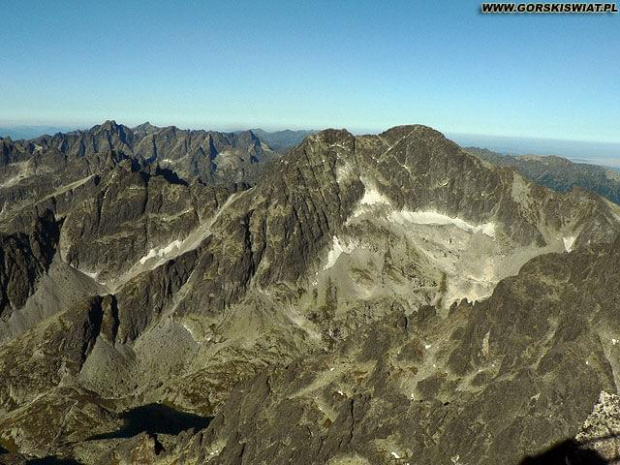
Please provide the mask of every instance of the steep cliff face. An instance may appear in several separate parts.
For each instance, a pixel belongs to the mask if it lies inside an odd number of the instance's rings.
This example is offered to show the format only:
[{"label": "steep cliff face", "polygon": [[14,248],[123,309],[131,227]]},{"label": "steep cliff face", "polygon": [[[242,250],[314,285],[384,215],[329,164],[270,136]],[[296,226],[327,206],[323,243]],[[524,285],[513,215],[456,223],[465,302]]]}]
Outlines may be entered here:
[{"label": "steep cliff face", "polygon": [[[506,453],[515,458],[564,435],[591,407],[590,398],[613,388],[613,370],[597,369],[596,376],[569,378],[577,366],[571,351],[594,350],[602,367],[604,347],[593,339],[602,330],[597,319],[573,345],[561,346],[561,324],[582,326],[571,306],[585,296],[554,268],[545,275],[546,261],[564,263],[569,271],[580,267],[569,260],[593,261],[620,232],[620,208],[584,190],[561,195],[530,183],[512,170],[493,167],[470,155],[432,129],[422,126],[397,127],[377,136],[354,136],[343,130],[329,130],[313,135],[274,163],[251,185],[231,185],[231,177],[203,179],[198,172],[185,180],[175,161],[211,156],[220,173],[226,147],[241,147],[258,157],[266,149],[251,133],[231,135],[142,126],[132,130],[109,123],[85,133],[52,136],[14,150],[8,166],[23,173],[0,186],[0,196],[5,196],[3,253],[32,257],[0,275],[2,289],[20,289],[6,300],[7,316],[0,318],[0,360],[12,374],[0,404],[0,437],[5,448],[39,456],[56,454],[90,463],[148,455],[150,460],[219,460],[223,463],[278,463],[309,456],[351,463],[378,463],[419,453],[424,464],[468,457],[463,463],[493,463],[503,446],[488,435],[518,427],[525,394],[515,394],[505,416],[493,416],[508,392],[542,390],[540,409],[533,402],[532,430],[545,432],[527,447],[535,433],[517,442],[506,439]],[[135,438],[111,437],[131,409],[158,402],[207,417],[218,415],[205,434],[172,437],[156,433]],[[42,239],[46,253],[10,245],[32,243],[23,226],[50,210]],[[584,405],[561,412],[555,385],[568,382],[567,395],[584,392]],[[557,346],[562,358],[551,358],[550,365],[565,363],[558,374],[540,361]],[[544,418],[557,410],[562,428],[549,434]],[[465,428],[472,433],[460,442],[454,436]],[[29,199],[25,185],[41,186]],[[228,165],[235,176],[247,165]],[[61,423],[44,422],[53,411]],[[274,410],[260,411],[261,402]]]},{"label": "steep cliff face", "polygon": [[169,181],[165,176],[132,169],[121,164],[101,179],[96,190],[66,212],[60,242],[60,248],[63,261],[95,277],[99,282],[117,282],[139,273],[145,266],[150,265],[178,249],[183,239],[200,224],[208,220],[230,194],[228,189]]},{"label": "steep cliff face", "polygon": [[38,282],[50,267],[55,252],[59,234],[59,226],[49,210],[44,216],[36,220],[28,233],[0,234],[0,320],[5,321],[11,316],[12,312],[23,307],[36,288]]}]

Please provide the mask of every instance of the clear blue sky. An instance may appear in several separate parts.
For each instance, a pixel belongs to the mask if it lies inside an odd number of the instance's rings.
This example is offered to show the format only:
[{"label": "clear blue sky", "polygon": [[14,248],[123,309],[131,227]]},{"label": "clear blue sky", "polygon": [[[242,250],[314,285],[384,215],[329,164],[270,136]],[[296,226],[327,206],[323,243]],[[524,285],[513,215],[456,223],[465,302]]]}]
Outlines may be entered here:
[{"label": "clear blue sky", "polygon": [[2,12],[0,78],[0,125],[32,124],[89,125],[111,119],[130,125],[148,120],[155,124],[197,128],[225,129],[260,126],[268,129],[346,127],[358,132],[381,130],[397,124],[423,123],[447,132],[620,142],[620,15],[487,16],[479,13],[480,0],[392,0],[264,1],[0,0]]}]

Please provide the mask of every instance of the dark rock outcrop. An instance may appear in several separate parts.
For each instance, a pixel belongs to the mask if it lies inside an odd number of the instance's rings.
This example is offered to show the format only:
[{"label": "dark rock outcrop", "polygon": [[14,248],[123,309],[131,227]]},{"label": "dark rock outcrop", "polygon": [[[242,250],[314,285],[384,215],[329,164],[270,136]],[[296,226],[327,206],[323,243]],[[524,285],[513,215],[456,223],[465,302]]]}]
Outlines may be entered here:
[{"label": "dark rock outcrop", "polygon": [[33,293],[36,287],[38,279],[47,271],[55,254],[59,236],[59,227],[52,213],[48,211],[42,217],[36,219],[29,233],[0,234],[0,318],[5,319],[9,317],[11,312],[22,307]]}]

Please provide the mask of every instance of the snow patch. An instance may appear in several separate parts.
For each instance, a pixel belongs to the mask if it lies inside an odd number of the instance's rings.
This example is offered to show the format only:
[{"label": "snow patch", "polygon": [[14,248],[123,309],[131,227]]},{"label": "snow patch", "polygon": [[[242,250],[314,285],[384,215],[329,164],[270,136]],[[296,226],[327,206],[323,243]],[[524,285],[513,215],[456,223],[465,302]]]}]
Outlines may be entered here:
[{"label": "snow patch", "polygon": [[356,247],[356,245],[351,243],[349,244],[342,243],[337,236],[333,236],[333,241],[331,250],[328,253],[327,262],[323,269],[326,270],[333,267],[342,253],[350,254]]},{"label": "snow patch", "polygon": [[365,190],[364,195],[360,201],[360,206],[367,205],[371,206],[374,205],[390,205],[389,199],[379,192],[375,187],[371,185],[372,186],[365,186]]},{"label": "snow patch", "polygon": [[398,460],[399,459],[401,458],[399,454],[394,451],[392,451],[391,454],[393,458]]},{"label": "snow patch", "polygon": [[388,217],[389,221],[402,225],[409,223],[424,225],[451,225],[472,233],[480,232],[490,237],[495,237],[495,224],[491,222],[478,225],[474,225],[458,217],[454,218],[435,211],[412,211],[402,210],[391,212]]},{"label": "snow patch", "polygon": [[364,186],[364,195],[360,200],[356,208],[349,219],[349,221],[373,209],[372,207],[386,205],[390,207],[391,203],[389,199],[378,191],[375,185],[363,178],[359,178]]},{"label": "snow patch", "polygon": [[98,272],[92,272],[88,271],[80,270],[81,272],[89,277],[94,280],[97,281],[98,276]]},{"label": "snow patch", "polygon": [[576,239],[576,237],[575,236],[571,236],[569,237],[565,237],[561,240],[563,240],[564,248],[566,252],[570,252],[573,250],[573,246]]},{"label": "snow patch", "polygon": [[99,280],[99,272],[89,271],[85,271],[78,268],[70,264],[69,263],[69,267],[90,278],[98,284],[103,286],[107,286],[106,283]]},{"label": "snow patch", "polygon": [[193,340],[196,341],[198,340],[196,336],[190,327],[184,322],[181,323],[181,324],[183,328],[187,331]]},{"label": "snow patch", "polygon": [[489,340],[490,338],[490,331],[488,331],[485,335],[483,339],[482,346],[482,351],[483,355],[487,357],[489,356],[490,348]]},{"label": "snow patch", "polygon": [[168,245],[162,248],[156,250],[152,248],[148,253],[148,254],[143,257],[139,260],[140,264],[144,264],[148,261],[153,258],[162,258],[168,254],[181,247],[182,241],[177,239]]},{"label": "snow patch", "polygon": [[11,186],[18,183],[20,181],[25,177],[20,174],[18,175],[13,177],[9,179],[2,184],[0,184],[0,188],[3,188]]},{"label": "snow patch", "polygon": [[97,283],[103,286],[106,286],[106,283],[99,280],[99,272],[95,272],[83,271],[81,270],[79,271],[93,280]]}]

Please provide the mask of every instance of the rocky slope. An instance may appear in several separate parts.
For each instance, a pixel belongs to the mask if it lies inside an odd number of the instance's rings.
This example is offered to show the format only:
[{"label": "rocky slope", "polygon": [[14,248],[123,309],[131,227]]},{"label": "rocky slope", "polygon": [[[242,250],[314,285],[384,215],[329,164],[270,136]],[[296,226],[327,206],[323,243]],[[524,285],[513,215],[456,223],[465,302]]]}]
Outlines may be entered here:
[{"label": "rocky slope", "polygon": [[473,304],[463,302],[453,307],[446,319],[439,318],[431,306],[409,315],[405,309],[396,309],[384,319],[352,336],[333,353],[301,359],[279,370],[267,371],[237,389],[206,431],[198,435],[178,454],[183,463],[253,464],[295,463],[364,464],[395,463],[438,464],[515,464],[571,437],[604,453],[606,459],[618,458],[614,440],[619,433],[616,393],[620,358],[617,282],[620,277],[620,240],[611,245],[590,246],[568,254],[548,254],[530,261],[517,276],[502,281],[488,300]]},{"label": "rocky slope", "polygon": [[[584,190],[561,195],[531,183],[512,170],[489,166],[425,126],[401,126],[376,136],[353,136],[345,131],[327,130],[310,137],[270,167],[251,188],[236,189],[226,180],[183,179],[156,163],[144,163],[153,153],[137,151],[136,140],[157,139],[163,130],[146,125],[108,136],[105,129],[93,130],[103,138],[83,144],[63,135],[67,145],[9,148],[8,167],[15,170],[0,191],[6,197],[3,229],[8,237],[31,243],[39,236],[21,233],[34,222],[49,224],[45,260],[0,274],[0,289],[19,283],[21,300],[11,300],[5,318],[0,318],[0,363],[7,376],[0,392],[0,446],[14,453],[66,457],[85,463],[131,463],[136,460],[167,463],[282,463],[316,454],[318,463],[386,463],[421,453],[419,463],[439,463],[457,456],[491,461],[506,446],[506,456],[515,458],[551,444],[590,412],[601,390],[615,394],[613,371],[606,369],[594,336],[608,321],[602,320],[569,351],[597,350],[587,390],[576,375],[575,386],[585,394],[576,411],[562,411],[551,388],[531,418],[533,431],[546,431],[548,414],[564,414],[557,433],[544,432],[531,447],[511,439],[510,428],[516,428],[522,395],[515,393],[506,415],[496,416],[497,407],[482,401],[487,398],[499,405],[530,369],[533,384],[543,390],[569,377],[540,372],[537,360],[555,345],[551,329],[576,316],[564,307],[562,279],[546,274],[534,264],[601,255],[620,233],[620,207]],[[130,411],[155,403],[216,419],[203,434],[152,431],[129,438],[116,435]],[[507,429],[505,446],[488,439],[494,428]],[[157,158],[179,153],[174,145],[158,145]],[[475,421],[471,435],[457,440],[468,420]],[[30,202],[23,185],[42,186]],[[566,355],[566,374],[582,365]],[[520,280],[532,281],[513,292],[511,286]],[[403,438],[418,438],[412,447]],[[274,407],[259,412],[260,403]]]}]

